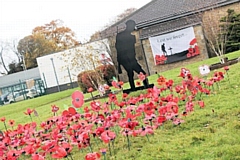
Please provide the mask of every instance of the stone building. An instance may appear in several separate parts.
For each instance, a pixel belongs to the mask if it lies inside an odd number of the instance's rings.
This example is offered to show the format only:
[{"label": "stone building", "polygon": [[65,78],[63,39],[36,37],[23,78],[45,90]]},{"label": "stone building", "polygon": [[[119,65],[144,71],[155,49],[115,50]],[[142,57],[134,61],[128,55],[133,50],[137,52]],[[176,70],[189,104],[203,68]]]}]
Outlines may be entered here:
[{"label": "stone building", "polygon": [[[228,9],[233,9],[237,12],[240,12],[240,0],[153,0],[147,4],[130,15],[124,19],[118,22],[105,30],[101,32],[101,38],[108,38],[110,42],[110,45],[113,57],[113,61],[117,64],[117,52],[115,46],[116,40],[116,36],[119,32],[123,31],[126,27],[125,23],[129,20],[133,20],[136,24],[134,34],[136,38],[135,48],[136,54],[136,58],[141,65],[144,69],[149,75],[153,74],[157,72],[161,72],[177,67],[184,66],[191,63],[212,57],[209,51],[206,38],[206,34],[203,26],[206,26],[209,21],[209,15],[218,16],[222,16],[226,15]],[[155,58],[160,55],[154,55],[153,48],[151,40],[158,37],[161,38],[167,35],[180,32],[187,28],[191,29],[192,27],[194,33],[194,37],[196,41],[198,53],[193,57],[184,59],[180,59],[171,63],[163,63],[159,65],[156,65],[156,60]],[[120,79],[126,81],[127,79],[126,73],[123,68],[123,74],[120,75]],[[179,39],[180,41],[175,41],[175,43],[179,43],[182,41]],[[169,47],[171,52],[172,47]],[[160,39],[156,41],[161,41]]]}]

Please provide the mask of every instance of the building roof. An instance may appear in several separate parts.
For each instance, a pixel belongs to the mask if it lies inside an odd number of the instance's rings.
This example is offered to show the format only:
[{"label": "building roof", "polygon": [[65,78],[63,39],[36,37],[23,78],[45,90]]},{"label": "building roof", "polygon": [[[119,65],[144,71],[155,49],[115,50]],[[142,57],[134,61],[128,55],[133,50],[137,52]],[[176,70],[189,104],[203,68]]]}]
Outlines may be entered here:
[{"label": "building roof", "polygon": [[130,19],[135,21],[136,23],[136,28],[138,29],[154,25],[160,23],[190,15],[199,12],[216,7],[230,4],[238,2],[240,2],[240,0],[153,0],[141,8],[137,10],[127,17],[116,23],[102,32],[101,34],[103,39],[104,38],[110,36],[119,32],[125,29],[125,22]]},{"label": "building roof", "polygon": [[2,88],[17,84],[21,81],[32,79],[37,79],[41,78],[40,75],[40,73],[38,67],[37,68],[29,69],[28,70],[15,73],[9,75],[1,76],[0,79],[0,88]]}]

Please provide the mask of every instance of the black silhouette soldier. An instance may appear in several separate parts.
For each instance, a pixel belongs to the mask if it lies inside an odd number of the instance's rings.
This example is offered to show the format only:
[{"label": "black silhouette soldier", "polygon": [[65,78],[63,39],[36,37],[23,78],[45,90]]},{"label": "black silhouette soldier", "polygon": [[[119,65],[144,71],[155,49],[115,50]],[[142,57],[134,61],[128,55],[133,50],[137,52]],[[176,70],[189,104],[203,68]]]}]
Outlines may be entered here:
[{"label": "black silhouette soldier", "polygon": [[[131,34],[135,27],[135,22],[132,20],[128,20],[126,23],[126,29],[123,31],[117,34],[116,38],[116,42],[115,46],[117,51],[118,71],[119,74],[123,73],[122,72],[120,65],[122,65],[127,72],[130,85],[132,91],[133,91],[137,88],[135,88],[134,79],[134,71],[138,73],[138,74],[141,72],[146,75],[146,72],[145,72],[137,61],[136,57],[134,56],[136,55],[135,50],[135,46],[136,40],[135,35],[133,35]],[[148,82],[147,77],[143,82],[145,88],[149,87],[148,86]]]},{"label": "black silhouette soldier", "polygon": [[164,42],[161,46],[161,49],[165,57],[166,55],[167,57],[167,53],[165,48],[165,44]]}]

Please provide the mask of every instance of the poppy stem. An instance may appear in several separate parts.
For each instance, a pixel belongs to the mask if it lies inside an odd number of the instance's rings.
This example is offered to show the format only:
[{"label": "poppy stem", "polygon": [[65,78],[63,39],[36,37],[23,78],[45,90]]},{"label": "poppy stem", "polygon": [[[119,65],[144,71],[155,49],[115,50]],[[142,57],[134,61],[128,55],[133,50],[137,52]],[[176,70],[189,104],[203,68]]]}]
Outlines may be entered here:
[{"label": "poppy stem", "polygon": [[92,147],[90,141],[89,143],[89,148],[91,153],[93,153]]},{"label": "poppy stem", "polygon": [[7,127],[5,121],[4,122],[4,126],[6,131],[7,131]]},{"label": "poppy stem", "polygon": [[90,93],[93,101],[95,101],[94,97],[91,91]]},{"label": "poppy stem", "polygon": [[31,121],[32,123],[33,121],[31,114],[29,114]]},{"label": "poppy stem", "polygon": [[112,156],[110,144],[110,143],[109,141],[108,146],[110,154],[110,156]]},{"label": "poppy stem", "polygon": [[114,140],[112,140],[113,153],[115,155],[114,142]]},{"label": "poppy stem", "polygon": [[70,152],[69,155],[71,159],[72,160],[73,160],[73,158]]},{"label": "poppy stem", "polygon": [[226,72],[227,74],[229,84],[230,86],[230,81],[229,77],[228,72]]},{"label": "poppy stem", "polygon": [[125,136],[127,136],[128,148],[129,152],[130,150],[130,142],[128,134]]},{"label": "poppy stem", "polygon": [[147,133],[146,136],[149,143],[150,141]]}]

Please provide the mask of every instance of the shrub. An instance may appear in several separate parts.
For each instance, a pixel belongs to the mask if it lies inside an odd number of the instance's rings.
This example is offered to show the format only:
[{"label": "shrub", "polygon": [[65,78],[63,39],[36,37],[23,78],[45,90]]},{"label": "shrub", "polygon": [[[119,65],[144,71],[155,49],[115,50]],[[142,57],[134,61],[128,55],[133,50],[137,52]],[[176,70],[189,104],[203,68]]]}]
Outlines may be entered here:
[{"label": "shrub", "polygon": [[105,83],[107,83],[110,87],[112,79],[115,75],[116,77],[114,66],[112,65],[102,65],[98,67],[97,66],[96,71],[98,71],[101,75],[102,73],[102,77]]},{"label": "shrub", "polygon": [[115,76],[115,73],[114,66],[110,65],[104,65],[97,67],[96,70],[92,70],[84,71],[79,74],[77,78],[78,78],[78,84],[82,92],[86,93],[88,88],[92,87],[94,90],[98,89],[94,86],[97,86],[98,88],[99,83],[108,83],[106,84],[111,85],[111,81],[113,76]]}]

